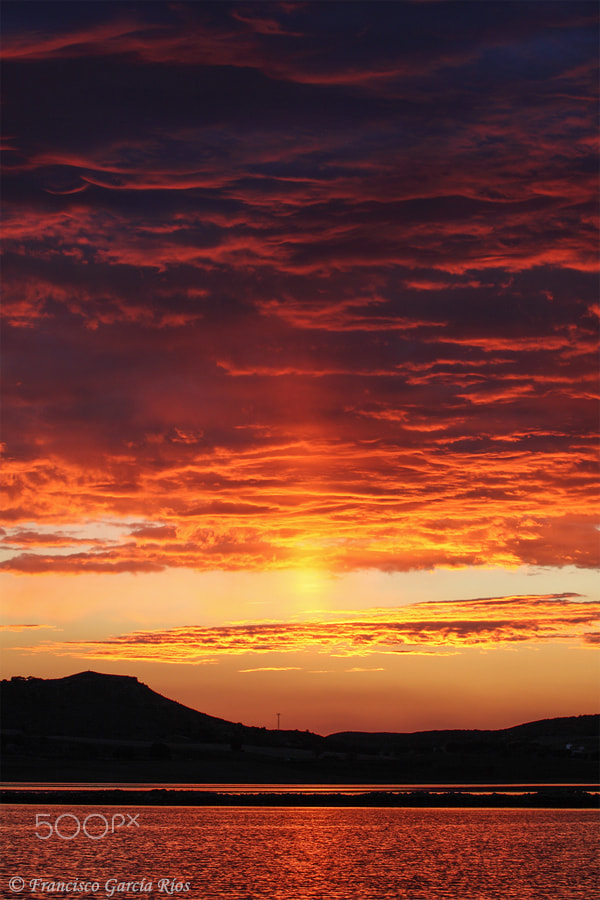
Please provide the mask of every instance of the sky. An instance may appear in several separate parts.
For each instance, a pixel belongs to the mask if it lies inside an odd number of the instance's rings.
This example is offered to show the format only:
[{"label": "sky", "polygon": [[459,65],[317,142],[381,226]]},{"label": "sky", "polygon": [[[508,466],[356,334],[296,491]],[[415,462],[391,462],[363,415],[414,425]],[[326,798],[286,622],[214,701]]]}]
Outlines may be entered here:
[{"label": "sky", "polygon": [[598,10],[596,2],[157,2],[5,3],[2,12],[3,170],[3,510],[0,543],[2,676],[60,677],[84,670],[136,675],[156,691],[215,716],[262,726],[316,731],[410,731],[431,728],[499,728],[546,717],[599,711],[598,323]]}]

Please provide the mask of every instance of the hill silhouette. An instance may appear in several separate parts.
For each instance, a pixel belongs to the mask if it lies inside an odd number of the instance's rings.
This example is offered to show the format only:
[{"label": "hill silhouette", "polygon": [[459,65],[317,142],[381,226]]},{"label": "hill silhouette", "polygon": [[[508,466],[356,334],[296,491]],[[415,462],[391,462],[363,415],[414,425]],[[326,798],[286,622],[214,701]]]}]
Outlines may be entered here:
[{"label": "hill silhouette", "polygon": [[597,781],[599,714],[540,720],[499,730],[445,730],[408,733],[343,732],[324,737],[310,732],[269,730],[235,723],[203,713],[158,694],[133,676],[111,675],[88,671],[57,679],[18,677],[0,682],[4,780],[193,782],[446,783],[499,781],[512,782],[593,782]]},{"label": "hill silhouette", "polygon": [[228,738],[234,726],[225,720],[204,714],[158,694],[133,676],[112,675],[87,671],[58,679],[16,678],[0,683],[3,728],[33,734],[114,739],[157,740],[179,735],[205,740],[223,740]]},{"label": "hill silhouette", "polygon": [[328,740],[363,750],[382,745],[392,748],[414,749],[420,747],[446,745],[458,742],[465,746],[504,745],[517,742],[546,741],[568,742],[598,737],[600,726],[600,715],[580,715],[539,720],[497,730],[436,730],[410,733],[342,732],[330,735]]}]

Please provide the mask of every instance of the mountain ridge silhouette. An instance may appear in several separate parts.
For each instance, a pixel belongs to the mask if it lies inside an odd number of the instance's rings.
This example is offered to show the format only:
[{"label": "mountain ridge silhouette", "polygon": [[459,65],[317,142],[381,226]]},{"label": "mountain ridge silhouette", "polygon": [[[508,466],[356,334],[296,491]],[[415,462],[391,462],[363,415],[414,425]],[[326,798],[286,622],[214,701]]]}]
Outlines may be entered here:
[{"label": "mountain ridge silhouette", "polygon": [[304,743],[312,743],[317,739],[332,745],[351,745],[356,749],[368,750],[371,746],[382,743],[391,746],[441,742],[452,739],[490,740],[529,740],[541,737],[573,737],[599,734],[600,715],[595,714],[537,720],[501,729],[441,729],[413,732],[373,732],[351,731],[333,733],[325,737],[311,732],[286,730],[278,731],[236,723],[201,712],[155,692],[135,676],[100,673],[89,670],[56,679],[18,676],[0,681],[0,694],[2,705],[2,730],[27,733],[87,738],[153,741],[178,738],[200,741],[230,741],[233,737],[248,743],[278,743],[293,734]]}]

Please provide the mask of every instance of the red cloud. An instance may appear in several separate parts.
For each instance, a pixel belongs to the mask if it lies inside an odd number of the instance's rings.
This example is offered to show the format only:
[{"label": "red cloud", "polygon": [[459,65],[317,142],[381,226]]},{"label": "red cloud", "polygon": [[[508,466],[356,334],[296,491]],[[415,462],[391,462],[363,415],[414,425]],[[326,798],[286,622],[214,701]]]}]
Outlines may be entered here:
[{"label": "red cloud", "polygon": [[[336,570],[375,566],[389,572],[436,565],[596,565],[597,285],[596,123],[591,21],[559,3],[542,22],[525,6],[507,8],[493,25],[474,5],[471,16],[417,32],[403,50],[397,39],[422,14],[414,5],[393,5],[385,29],[368,4],[354,4],[334,34],[325,6],[250,8],[185,4],[165,10],[159,25],[141,5],[130,20],[49,27],[5,34],[6,154],[3,288],[5,325],[5,521],[14,525],[4,569],[17,572],[152,571],[170,566],[235,569],[322,564]],[[108,518],[139,522],[122,541],[69,539],[70,527]],[[557,53],[546,54],[550,34]]]}]

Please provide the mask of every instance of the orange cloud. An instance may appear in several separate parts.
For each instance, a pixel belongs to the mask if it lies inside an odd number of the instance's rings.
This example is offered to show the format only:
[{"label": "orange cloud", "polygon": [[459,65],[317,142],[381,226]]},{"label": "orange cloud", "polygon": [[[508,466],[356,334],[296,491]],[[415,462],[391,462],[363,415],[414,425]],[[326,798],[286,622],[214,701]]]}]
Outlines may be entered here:
[{"label": "orange cloud", "polygon": [[425,602],[399,608],[366,610],[361,613],[343,614],[329,621],[279,622],[257,622],[210,627],[192,626],[159,631],[136,632],[102,640],[78,641],[45,641],[22,650],[96,659],[195,662],[207,657],[218,658],[219,654],[277,653],[310,651],[342,656],[367,656],[373,653],[447,652],[473,647],[488,649],[524,642],[567,641],[577,642],[595,640],[590,631],[598,623],[600,604],[583,600],[573,594],[556,594],[488,598],[455,602]]},{"label": "orange cloud", "polygon": [[0,630],[13,631],[21,631],[29,629],[33,629],[56,630],[56,626],[52,625],[42,624],[34,624],[28,623],[26,624],[16,624],[0,625]]},{"label": "orange cloud", "polygon": [[[6,494],[6,522],[16,522],[1,539],[6,551],[2,569],[18,572],[157,571],[168,566],[229,569],[315,565],[341,570],[375,567],[390,571],[441,565],[597,564],[598,545],[594,467],[595,451],[582,441],[577,452],[546,453],[540,448],[558,438],[521,434],[465,436],[447,417],[436,422],[416,414],[387,418],[383,411],[374,416],[380,438],[362,448],[341,438],[336,442],[314,440],[280,447],[272,438],[233,453],[200,454],[198,444],[163,439],[140,449],[134,472],[129,464],[115,468],[112,482],[92,465],[36,467],[6,464],[5,475],[13,481]],[[121,537],[99,538],[92,523],[86,526],[87,535],[69,528],[81,520],[91,522],[137,516],[138,525],[121,527]],[[19,520],[57,523],[59,528],[41,533],[18,526]],[[386,434],[405,433],[406,449],[385,445]],[[158,467],[150,462],[156,452],[162,461]],[[363,430],[365,438],[378,432],[370,427]]]}]

